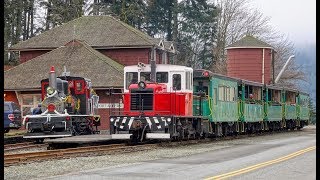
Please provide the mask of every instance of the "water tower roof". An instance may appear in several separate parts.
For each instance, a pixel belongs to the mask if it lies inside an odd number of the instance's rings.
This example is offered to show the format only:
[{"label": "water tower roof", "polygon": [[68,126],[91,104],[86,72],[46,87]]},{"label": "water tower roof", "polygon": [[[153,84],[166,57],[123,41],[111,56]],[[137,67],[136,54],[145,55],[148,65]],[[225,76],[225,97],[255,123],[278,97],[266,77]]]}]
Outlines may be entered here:
[{"label": "water tower roof", "polygon": [[252,36],[248,35],[230,45],[226,47],[226,49],[243,48],[266,48],[273,49],[273,47],[267,43],[260,40]]}]

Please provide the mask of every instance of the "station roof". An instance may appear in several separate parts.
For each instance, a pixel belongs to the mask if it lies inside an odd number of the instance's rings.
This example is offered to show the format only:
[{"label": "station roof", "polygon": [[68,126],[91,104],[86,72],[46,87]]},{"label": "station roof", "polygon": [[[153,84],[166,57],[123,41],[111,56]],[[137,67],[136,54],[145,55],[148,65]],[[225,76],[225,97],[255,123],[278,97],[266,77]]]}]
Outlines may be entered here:
[{"label": "station roof", "polygon": [[[95,49],[129,48],[139,48],[157,46],[155,47],[162,48],[158,46],[160,45],[161,39],[156,39],[137,29],[111,16],[83,16],[73,20],[56,27],[27,40],[18,43],[12,46],[9,50],[14,51],[23,51],[30,50],[47,49],[49,50],[57,48],[65,44],[66,41],[70,41],[73,39],[78,39],[86,42],[87,44]],[[169,51],[173,49],[170,49],[172,42],[167,41],[163,41],[164,49]]]},{"label": "station roof", "polygon": [[56,76],[60,76],[64,70],[64,65],[71,76],[78,76],[90,79],[94,88],[123,87],[123,66],[110,58],[95,50],[84,42],[78,41],[74,45],[70,44],[66,46],[62,46],[19,65],[12,68],[4,72],[4,90],[33,90],[40,89],[41,85],[40,81],[47,78],[51,66],[54,66],[56,71]]}]

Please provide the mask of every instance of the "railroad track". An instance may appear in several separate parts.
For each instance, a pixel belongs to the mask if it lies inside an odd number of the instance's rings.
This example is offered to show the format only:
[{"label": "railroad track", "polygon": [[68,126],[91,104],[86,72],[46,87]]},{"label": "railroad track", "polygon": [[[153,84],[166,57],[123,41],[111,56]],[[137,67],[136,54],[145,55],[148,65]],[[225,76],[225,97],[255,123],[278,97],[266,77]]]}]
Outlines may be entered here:
[{"label": "railroad track", "polygon": [[[223,141],[236,139],[240,139],[249,137],[262,136],[268,135],[270,133],[263,133],[259,134],[246,134],[234,136],[229,136],[211,139],[209,138],[198,140],[200,139],[195,139],[186,141],[182,141],[166,142],[151,144],[142,144],[133,146],[129,146],[125,144],[116,144],[93,146],[87,146],[83,147],[62,149],[42,151],[12,154],[4,154],[4,165],[8,166],[21,163],[27,163],[33,161],[55,159],[62,158],[80,155],[93,154],[110,154],[118,152],[132,152],[146,150],[158,147],[165,146],[189,145],[193,144],[210,142],[217,141]],[[43,145],[45,144],[18,143],[17,144],[5,145],[5,150],[12,150],[12,148],[19,148],[21,149],[27,147]],[[281,131],[275,133],[286,133]]]},{"label": "railroad track", "polygon": [[47,146],[47,144],[35,144],[32,142],[25,142],[23,143],[7,144],[4,145],[4,152],[6,152],[16,150],[25,149],[39,147],[43,146]]},{"label": "railroad track", "polygon": [[4,157],[4,165],[7,166],[23,163],[27,163],[33,161],[45,160],[62,158],[80,155],[95,154],[104,154],[120,152],[131,152],[147,150],[154,148],[158,145],[154,144],[148,144],[132,146],[128,146],[124,144],[113,144],[111,145],[89,146],[76,148],[72,148],[55,150],[51,150],[35,152],[22,153],[14,154],[5,154]]}]

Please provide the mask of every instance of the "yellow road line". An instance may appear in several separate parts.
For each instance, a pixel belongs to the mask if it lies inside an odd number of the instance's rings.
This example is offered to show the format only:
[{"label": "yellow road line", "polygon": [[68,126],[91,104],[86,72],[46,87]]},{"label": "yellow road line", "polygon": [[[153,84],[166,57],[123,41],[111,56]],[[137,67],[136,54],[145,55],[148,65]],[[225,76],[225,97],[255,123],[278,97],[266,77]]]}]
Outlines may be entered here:
[{"label": "yellow road line", "polygon": [[238,170],[227,173],[212,177],[207,178],[204,180],[217,180],[224,179],[230,177],[231,177],[245,173],[270,165],[284,161],[300,155],[313,150],[317,147],[316,146],[312,146],[312,147],[307,148],[290,154],[283,157],[278,158],[273,160],[261,163],[251,166]]}]

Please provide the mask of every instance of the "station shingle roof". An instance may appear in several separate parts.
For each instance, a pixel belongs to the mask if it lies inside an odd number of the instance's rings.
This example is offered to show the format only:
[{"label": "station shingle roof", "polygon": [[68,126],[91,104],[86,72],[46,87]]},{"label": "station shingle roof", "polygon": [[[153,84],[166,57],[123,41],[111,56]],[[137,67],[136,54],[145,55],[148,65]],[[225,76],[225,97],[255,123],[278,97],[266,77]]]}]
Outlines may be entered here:
[{"label": "station shingle roof", "polygon": [[44,32],[39,35],[14,45],[9,49],[15,51],[35,49],[54,49],[64,45],[66,41],[70,41],[73,39],[78,39],[86,42],[87,44],[95,49],[100,48],[110,48],[141,47],[150,47],[154,45],[158,45],[160,41],[133,27],[111,16],[83,16],[73,20],[52,29]]},{"label": "station shingle roof", "polygon": [[62,46],[49,52],[28,61],[12,68],[4,72],[4,90],[22,90],[41,89],[40,81],[48,77],[49,70],[51,66],[55,66],[57,76],[61,76],[65,65],[68,72],[70,72],[70,76],[77,76],[91,79],[94,88],[121,87],[123,86],[123,66],[115,61],[104,55],[83,42],[78,41],[74,45]]}]

